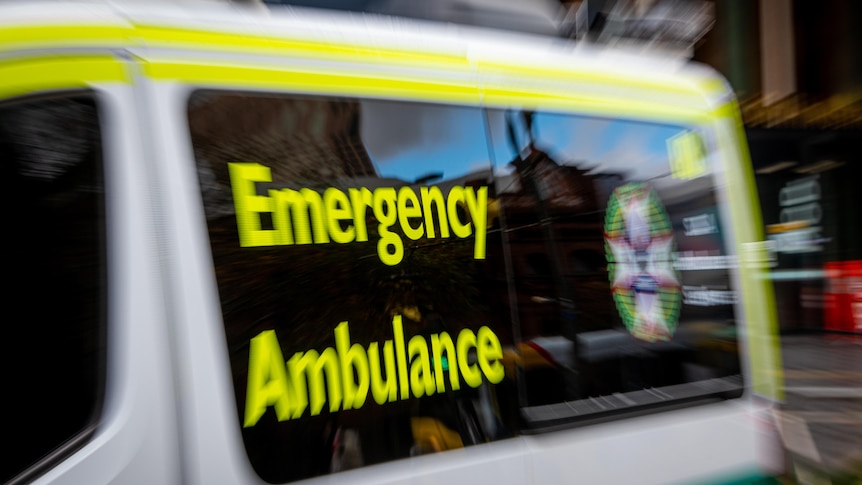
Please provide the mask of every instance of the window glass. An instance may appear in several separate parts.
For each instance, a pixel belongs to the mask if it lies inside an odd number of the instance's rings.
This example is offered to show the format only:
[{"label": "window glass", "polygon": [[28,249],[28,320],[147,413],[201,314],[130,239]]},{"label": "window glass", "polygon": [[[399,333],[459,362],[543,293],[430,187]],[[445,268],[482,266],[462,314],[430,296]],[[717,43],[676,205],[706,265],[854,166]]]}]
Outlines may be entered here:
[{"label": "window glass", "polygon": [[524,380],[520,391],[526,420],[539,427],[577,418],[595,417],[676,400],[739,392],[741,382],[733,307],[737,297],[728,273],[735,260],[728,252],[710,159],[712,151],[702,133],[691,128],[537,112],[492,110],[488,113],[499,205],[516,298],[511,300]]},{"label": "window glass", "polygon": [[276,484],[416,455],[459,448],[511,436],[516,423],[513,346],[509,306],[499,300],[507,291],[497,208],[483,114],[478,108],[324,97],[258,95],[199,90],[190,99],[188,114],[228,344],[240,428],[249,460],[261,478]]},{"label": "window glass", "polygon": [[26,480],[64,455],[55,451],[61,447],[67,451],[83,441],[96,419],[101,401],[102,379],[104,374],[105,288],[103,189],[101,147],[96,103],[90,96],[63,97],[0,103],[0,165],[2,169],[4,219],[7,238],[3,297],[7,314],[4,339],[4,392],[8,417],[3,436],[6,443],[0,476],[4,483],[42,459],[41,465],[18,477]]}]

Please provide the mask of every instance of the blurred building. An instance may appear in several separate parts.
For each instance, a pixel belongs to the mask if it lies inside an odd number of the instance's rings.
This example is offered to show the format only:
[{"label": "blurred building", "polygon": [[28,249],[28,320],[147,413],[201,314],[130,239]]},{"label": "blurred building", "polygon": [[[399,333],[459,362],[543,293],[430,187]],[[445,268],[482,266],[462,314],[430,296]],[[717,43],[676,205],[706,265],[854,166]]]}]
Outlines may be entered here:
[{"label": "blurred building", "polygon": [[808,2],[800,0],[723,0],[714,2],[715,25],[696,46],[693,59],[711,65],[727,77],[739,98],[759,190],[764,224],[779,259],[775,272],[781,330],[833,330],[862,332],[862,193],[855,184],[862,178],[862,57],[857,48],[862,45],[862,3],[852,0],[834,0],[827,2]]},{"label": "blurred building", "polygon": [[590,42],[596,44],[636,50],[647,50],[665,55],[691,58],[699,42],[712,28],[715,22],[714,3],[703,0],[581,0],[562,2],[566,12],[559,26],[559,32],[561,36]]},{"label": "blurred building", "polygon": [[759,191],[764,225],[779,262],[774,272],[782,330],[835,330],[862,333],[862,191],[855,185],[862,177],[862,53],[862,3],[855,0],[832,0],[825,2],[794,0],[584,0],[564,3],[567,12],[559,28],[559,35],[602,45],[652,51],[659,54],[687,58],[712,66],[727,78],[739,99]]}]

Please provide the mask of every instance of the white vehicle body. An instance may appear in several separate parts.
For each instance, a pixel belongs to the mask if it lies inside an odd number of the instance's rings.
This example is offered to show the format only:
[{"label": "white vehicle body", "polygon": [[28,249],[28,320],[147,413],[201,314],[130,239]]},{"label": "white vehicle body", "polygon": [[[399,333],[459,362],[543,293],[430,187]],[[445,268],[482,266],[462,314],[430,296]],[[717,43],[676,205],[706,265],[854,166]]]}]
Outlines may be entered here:
[{"label": "white vehicle body", "polygon": [[[225,330],[193,142],[189,134],[189,97],[198,91],[327,96],[463,106],[484,113],[486,109],[542,110],[560,114],[693,126],[709,137],[709,160],[729,255],[741,262],[728,270],[739,298],[727,306],[735,312],[740,366],[745,384],[736,397],[682,400],[590,421],[548,418],[567,403],[524,405],[520,418],[546,424],[526,425],[505,439],[422,456],[413,456],[306,479],[303,483],[719,483],[765,476],[776,471],[777,444],[770,423],[770,400],[780,398],[774,310],[768,281],[757,276],[763,234],[740,122],[731,93],[720,77],[705,68],[672,60],[648,59],[564,44],[556,40],[393,20],[301,12],[263,14],[225,7],[213,9],[120,7],[106,3],[40,3],[0,4],[0,103],[81,92],[94,98],[98,109],[104,176],[106,291],[104,393],[96,420],[17,477],[45,484],[112,483],[264,484],[243,446],[242,408],[238,409]],[[619,351],[620,331],[577,336],[582,361],[600,360]],[[577,365],[554,346],[562,337],[544,336],[533,346],[565,368]],[[284,456],[286,462],[306,460],[300,456]],[[21,347],[16,358],[25,359],[28,351]]]}]

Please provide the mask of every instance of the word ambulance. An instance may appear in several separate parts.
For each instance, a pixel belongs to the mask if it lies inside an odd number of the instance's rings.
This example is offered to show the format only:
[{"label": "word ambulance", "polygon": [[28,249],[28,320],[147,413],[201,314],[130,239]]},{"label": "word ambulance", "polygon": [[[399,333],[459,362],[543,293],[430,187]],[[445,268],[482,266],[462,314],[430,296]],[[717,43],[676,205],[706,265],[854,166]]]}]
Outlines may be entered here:
[{"label": "word ambulance", "polygon": [[[406,237],[414,241],[424,237],[436,239],[434,217],[436,212],[440,239],[450,238],[450,230],[457,237],[463,239],[475,234],[474,259],[485,259],[488,197],[487,187],[451,187],[445,199],[442,190],[438,186],[420,187],[418,196],[413,188],[404,185],[397,190],[393,187],[367,188],[350,188],[345,192],[333,187],[328,188],[321,194],[309,188],[269,190],[267,195],[257,195],[254,183],[268,183],[272,181],[270,168],[257,163],[229,163],[229,169],[240,243],[242,247],[359,242],[367,241],[366,209],[371,208],[378,223],[379,238],[377,249],[380,260],[390,267],[401,262],[404,254],[404,240],[389,229],[397,223]],[[272,213],[273,229],[262,229],[260,214],[266,212]],[[470,221],[462,221],[457,208],[462,207]]]},{"label": "word ambulance", "polygon": [[[250,340],[249,361],[244,427],[254,426],[270,406],[274,407],[278,421],[300,418],[308,407],[311,416],[320,414],[328,397],[330,412],[360,408],[365,404],[369,391],[378,404],[408,399],[411,394],[418,398],[446,391],[446,371],[451,390],[460,390],[460,377],[469,387],[478,388],[486,378],[493,385],[504,379],[503,352],[499,339],[489,327],[483,326],[475,333],[469,329],[462,329],[455,340],[446,332],[430,335],[428,339],[420,335],[414,336],[405,344],[401,315],[395,315],[392,321],[394,339],[383,342],[383,366],[378,342],[369,343],[367,349],[357,343],[351,344],[348,321],[342,322],[334,329],[335,348],[329,347],[319,353],[314,350],[298,352],[285,362],[274,330],[265,330]],[[475,348],[475,360],[471,357]]]}]

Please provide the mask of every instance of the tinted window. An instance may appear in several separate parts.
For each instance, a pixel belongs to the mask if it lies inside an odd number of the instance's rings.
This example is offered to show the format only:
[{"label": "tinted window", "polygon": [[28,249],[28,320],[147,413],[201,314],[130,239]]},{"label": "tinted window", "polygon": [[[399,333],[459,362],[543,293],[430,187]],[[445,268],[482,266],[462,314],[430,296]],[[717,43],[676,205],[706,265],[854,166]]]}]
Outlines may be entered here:
[{"label": "tinted window", "polygon": [[102,164],[97,108],[90,97],[70,97],[9,102],[0,105],[0,165],[3,171],[2,191],[7,252],[4,265],[5,283],[3,295],[6,318],[4,341],[4,392],[7,414],[3,437],[6,444],[0,477],[4,482],[48,455],[50,459],[20,478],[30,478],[66,454],[57,449],[69,450],[82,443],[96,418],[101,401],[105,302],[104,231]]},{"label": "tinted window", "polygon": [[514,299],[511,303],[524,376],[521,396],[527,421],[539,426],[610,414],[658,404],[737,392],[741,389],[733,306],[737,297],[729,275],[735,260],[728,252],[712,169],[710,145],[701,133],[685,127],[600,119],[548,113],[490,111],[488,115],[505,241],[510,252]]},{"label": "tinted window", "polygon": [[503,355],[513,348],[509,305],[499,299],[508,293],[498,213],[483,115],[477,108],[323,97],[245,95],[221,92],[197,92],[189,103],[189,121],[205,209],[235,389],[238,419],[249,460],[260,476],[269,482],[284,482],[420,454],[459,448],[510,436],[515,428],[514,360]]}]

